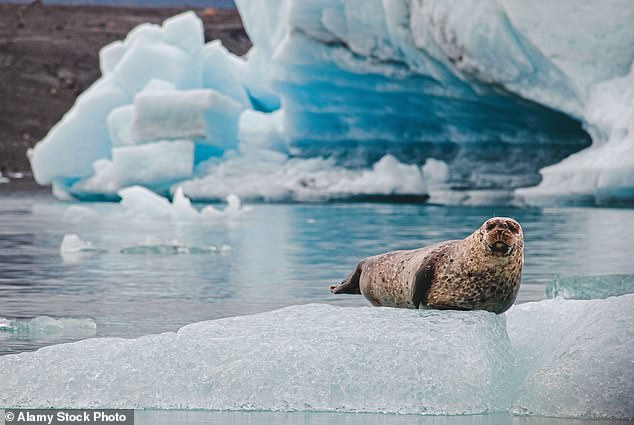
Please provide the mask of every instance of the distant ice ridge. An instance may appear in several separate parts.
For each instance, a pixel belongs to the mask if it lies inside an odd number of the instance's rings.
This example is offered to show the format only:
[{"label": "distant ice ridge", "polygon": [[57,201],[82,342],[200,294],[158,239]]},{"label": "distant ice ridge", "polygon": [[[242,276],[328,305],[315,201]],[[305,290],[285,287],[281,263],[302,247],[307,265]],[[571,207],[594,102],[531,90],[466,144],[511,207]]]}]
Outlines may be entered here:
[{"label": "distant ice ridge", "polygon": [[383,308],[344,308],[322,305],[295,306],[267,313],[196,323],[177,331],[130,340],[112,338],[96,339],[46,348],[40,351],[0,357],[0,406],[13,407],[140,407],[239,410],[301,410],[430,414],[472,414],[510,411],[520,415],[597,418],[634,418],[634,356],[634,294],[601,300],[575,301],[559,299],[514,306],[504,317],[485,312],[425,311]]},{"label": "distant ice ridge", "polygon": [[[366,195],[430,195],[433,202],[449,203],[626,204],[634,202],[634,62],[634,8],[630,0],[574,0],[526,2],[518,0],[417,1],[347,0],[237,0],[237,4],[254,47],[244,59],[233,56],[218,42],[203,44],[202,23],[192,12],[168,19],[162,26],[145,24],[133,30],[124,41],[105,46],[100,53],[102,76],[30,154],[37,182],[52,183],[57,196],[116,199],[117,190],[138,184],[161,193],[180,186],[195,199],[221,199],[231,191],[245,197],[272,200],[318,200]],[[386,156],[405,181],[396,182],[381,171]],[[443,163],[442,178],[431,179],[420,167]]]}]

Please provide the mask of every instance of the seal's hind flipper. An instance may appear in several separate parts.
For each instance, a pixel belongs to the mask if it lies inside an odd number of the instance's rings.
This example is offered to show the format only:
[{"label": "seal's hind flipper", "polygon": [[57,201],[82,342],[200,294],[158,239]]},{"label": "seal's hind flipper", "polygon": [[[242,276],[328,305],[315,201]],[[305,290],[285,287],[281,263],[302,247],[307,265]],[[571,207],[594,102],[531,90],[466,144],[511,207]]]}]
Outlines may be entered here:
[{"label": "seal's hind flipper", "polygon": [[354,272],[350,274],[347,278],[338,285],[334,285],[330,287],[330,291],[334,294],[361,294],[359,283],[361,274],[362,262],[360,262],[357,266]]}]

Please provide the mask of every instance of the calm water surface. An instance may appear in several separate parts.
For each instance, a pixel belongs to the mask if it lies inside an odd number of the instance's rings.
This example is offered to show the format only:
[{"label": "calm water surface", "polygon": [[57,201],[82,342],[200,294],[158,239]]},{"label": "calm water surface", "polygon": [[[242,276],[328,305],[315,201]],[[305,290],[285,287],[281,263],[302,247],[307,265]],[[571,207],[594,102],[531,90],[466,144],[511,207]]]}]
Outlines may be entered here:
[{"label": "calm water surface", "polygon": [[[634,273],[634,211],[623,209],[524,209],[496,207],[450,207],[425,205],[375,204],[256,205],[250,215],[232,223],[141,221],[124,218],[122,207],[117,204],[81,204],[96,211],[99,216],[75,222],[63,218],[70,204],[57,201],[48,195],[20,192],[11,194],[0,193],[0,317],[23,320],[43,315],[68,318],[93,318],[97,324],[97,336],[137,337],[145,334],[172,331],[192,322],[266,311],[289,305],[315,302],[351,306],[368,304],[362,296],[331,296],[327,287],[342,280],[362,257],[390,250],[415,248],[438,241],[465,237],[492,215],[515,217],[524,226],[526,263],[518,303],[543,299],[545,285],[556,276],[613,273]],[[224,253],[165,255],[121,254],[121,249],[144,243],[149,237],[166,241],[177,239],[189,246],[201,247],[228,245],[232,249]],[[4,335],[0,334],[0,354],[14,353],[79,338],[74,336]],[[107,253],[75,258],[62,258],[59,248],[64,234],[75,233]]]}]

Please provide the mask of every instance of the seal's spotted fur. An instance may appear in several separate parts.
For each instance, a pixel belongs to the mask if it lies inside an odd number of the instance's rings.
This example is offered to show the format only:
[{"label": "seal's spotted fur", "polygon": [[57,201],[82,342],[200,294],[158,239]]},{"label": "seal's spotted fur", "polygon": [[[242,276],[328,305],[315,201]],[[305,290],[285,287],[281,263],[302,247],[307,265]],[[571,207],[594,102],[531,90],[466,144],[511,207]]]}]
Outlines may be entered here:
[{"label": "seal's spotted fur", "polygon": [[523,233],[520,224],[509,218],[496,217],[488,220],[475,232],[463,240],[444,242],[414,250],[395,251],[367,258],[361,261],[353,273],[339,285],[330,287],[334,294],[344,293],[363,294],[373,305],[409,308],[418,308],[422,305],[430,308],[472,310],[487,310],[499,314],[511,307],[518,293],[523,263]]}]

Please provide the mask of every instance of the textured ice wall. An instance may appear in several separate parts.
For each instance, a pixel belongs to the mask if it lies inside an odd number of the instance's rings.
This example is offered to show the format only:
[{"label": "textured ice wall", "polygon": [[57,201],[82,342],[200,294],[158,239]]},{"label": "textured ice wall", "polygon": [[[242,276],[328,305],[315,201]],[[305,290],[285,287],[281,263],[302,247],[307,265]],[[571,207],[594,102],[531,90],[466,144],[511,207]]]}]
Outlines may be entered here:
[{"label": "textured ice wall", "polygon": [[[633,109],[634,7],[629,0],[538,1],[527,4],[518,0],[419,1],[345,0],[237,0],[237,4],[254,47],[244,59],[233,56],[217,42],[203,44],[201,22],[191,13],[167,20],[162,27],[145,24],[132,31],[124,41],[105,46],[100,55],[103,77],[79,98],[75,106],[30,154],[37,182],[52,183],[58,196],[116,198],[117,189],[138,183],[161,193],[184,180],[187,194],[197,199],[217,199],[243,188],[242,195],[262,199],[318,200],[371,194],[431,196],[432,201],[446,203],[498,202],[609,204],[634,202],[634,168]],[[391,172],[366,179],[364,173],[372,173],[386,156],[397,160],[397,170],[407,175],[407,185],[390,178]],[[434,163],[443,163],[443,173],[427,175],[419,168]]]},{"label": "textured ice wall", "polygon": [[[518,192],[519,200],[531,203],[631,203],[634,184],[632,177],[634,148],[631,136],[633,85],[628,75],[634,56],[634,34],[629,23],[634,19],[634,8],[629,1],[602,2],[576,1],[524,3],[516,0],[395,2],[340,0],[325,2],[300,2],[289,0],[269,0],[264,8],[247,1],[237,2],[250,35],[256,46],[253,56],[266,56],[273,65],[267,73],[280,94],[287,118],[286,127],[293,148],[309,152],[324,149],[351,151],[362,143],[362,153],[374,142],[380,151],[394,149],[396,156],[423,159],[430,156],[450,164],[445,189],[504,189],[535,185],[540,179],[536,170],[584,147],[573,125],[555,110],[581,121],[594,140],[593,147],[541,172],[545,180],[534,190]],[[434,195],[432,187],[432,200],[443,202],[469,202],[482,195]]]},{"label": "textured ice wall", "polygon": [[512,408],[512,413],[549,416],[605,418],[634,418],[634,320],[634,295],[626,295],[603,300],[579,301],[551,300],[514,306],[508,313],[508,334],[518,361],[519,371],[524,377]]},{"label": "textured ice wall", "polygon": [[188,325],[176,333],[153,335],[131,340],[107,338],[49,347],[36,352],[0,357],[0,406],[57,407],[139,407],[253,410],[306,410],[384,412],[431,414],[469,414],[512,411],[519,414],[604,418],[634,418],[634,357],[634,294],[603,300],[582,301],[552,300],[515,306],[504,317],[485,312],[419,311],[384,308],[343,308],[321,305],[296,306],[257,315],[236,317]]}]

